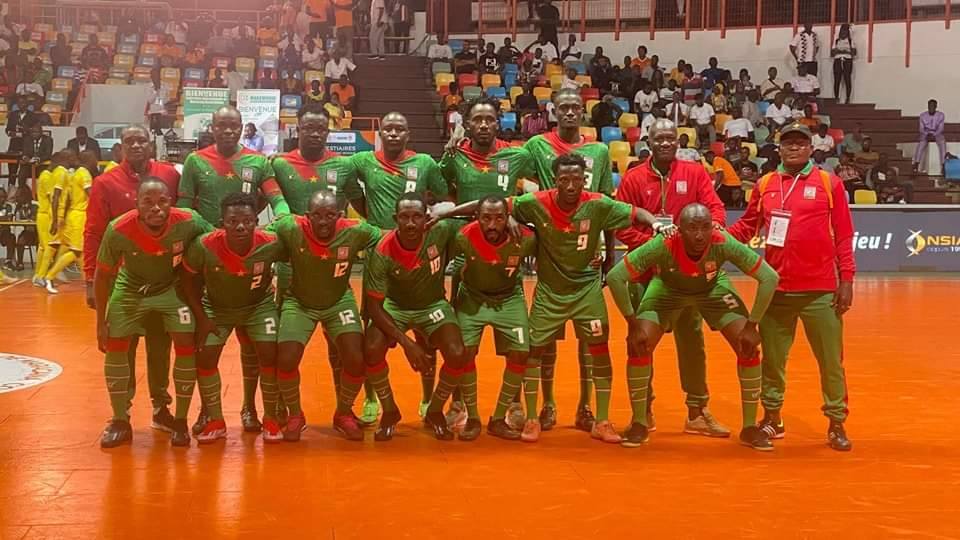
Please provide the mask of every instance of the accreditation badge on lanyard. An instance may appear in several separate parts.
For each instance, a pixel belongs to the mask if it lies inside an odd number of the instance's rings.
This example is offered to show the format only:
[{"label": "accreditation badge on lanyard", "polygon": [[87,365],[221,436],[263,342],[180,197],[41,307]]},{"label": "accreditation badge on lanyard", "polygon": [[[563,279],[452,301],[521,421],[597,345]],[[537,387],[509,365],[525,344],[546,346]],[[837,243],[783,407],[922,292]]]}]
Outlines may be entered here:
[{"label": "accreditation badge on lanyard", "polygon": [[799,180],[799,176],[794,179],[789,190],[784,193],[783,186],[783,179],[780,177],[780,209],[776,209],[772,211],[766,239],[766,244],[771,246],[784,247],[786,242],[791,216],[791,212],[784,208],[787,201],[797,186]]}]

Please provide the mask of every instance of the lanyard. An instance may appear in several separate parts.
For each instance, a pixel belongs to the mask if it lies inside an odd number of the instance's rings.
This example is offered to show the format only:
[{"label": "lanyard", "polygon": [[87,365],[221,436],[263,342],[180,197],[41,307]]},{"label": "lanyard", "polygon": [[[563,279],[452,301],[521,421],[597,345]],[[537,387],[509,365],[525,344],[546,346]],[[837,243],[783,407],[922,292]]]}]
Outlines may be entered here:
[{"label": "lanyard", "polygon": [[784,183],[782,175],[780,177],[780,189],[781,197],[780,204],[781,210],[785,208],[785,203],[789,198],[793,192],[797,185],[801,174],[797,174],[794,178],[790,188],[784,196],[783,189],[783,185]]},{"label": "lanyard", "polygon": [[669,176],[663,176],[651,161],[650,166],[651,170],[659,177],[660,185],[660,192],[661,200],[660,215],[666,215],[666,209],[667,191],[670,185],[670,181]]}]

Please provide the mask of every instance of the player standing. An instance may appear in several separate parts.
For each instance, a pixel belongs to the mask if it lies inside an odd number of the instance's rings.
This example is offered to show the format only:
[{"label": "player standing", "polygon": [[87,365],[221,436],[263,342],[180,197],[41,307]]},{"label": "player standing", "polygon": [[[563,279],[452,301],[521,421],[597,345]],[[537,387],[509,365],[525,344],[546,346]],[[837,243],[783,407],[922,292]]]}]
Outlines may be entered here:
[{"label": "player standing", "polygon": [[[86,283],[86,300],[89,308],[95,308],[94,289],[94,279],[97,257],[104,233],[110,221],[137,207],[137,194],[141,181],[146,178],[160,179],[166,186],[172,197],[177,191],[180,175],[171,164],[156,161],[151,158],[151,144],[148,129],[138,125],[131,125],[121,132],[122,161],[120,165],[99,176],[91,188],[84,229],[83,266]],[[170,370],[170,353],[171,341],[165,329],[162,317],[157,313],[150,313],[145,317],[143,327],[144,331],[149,392],[153,406],[152,428],[169,432],[173,429],[173,417],[167,408],[173,400],[168,392]],[[130,368],[129,401],[133,399],[135,391],[135,363],[138,338],[132,335],[127,357]]]},{"label": "player standing", "polygon": [[[719,330],[737,355],[737,372],[740,383],[743,420],[740,442],[761,451],[774,449],[768,435],[756,426],[757,405],[759,401],[761,371],[758,347],[761,339],[756,327],[769,304],[777,285],[778,276],[757,253],[714,227],[712,212],[704,205],[693,203],[682,209],[679,218],[679,233],[669,238],[657,236],[626,255],[606,277],[618,308],[629,323],[627,377],[633,415],[631,426],[625,433],[622,444],[629,447],[638,446],[649,440],[646,413],[648,384],[652,370],[652,355],[663,334],[672,330],[680,316],[685,310],[697,310],[712,329]],[[750,314],[721,266],[728,261],[759,282],[757,294]],[[657,275],[648,284],[639,308],[635,308],[629,285],[631,281],[644,279],[649,269],[657,269]]]},{"label": "player standing", "polygon": [[278,312],[274,297],[272,264],[287,256],[275,234],[258,229],[257,202],[253,194],[231,193],[221,201],[222,227],[200,237],[187,250],[182,266],[184,273],[181,280],[185,299],[196,319],[197,371],[199,388],[209,420],[197,436],[198,443],[210,443],[227,435],[221,407],[221,380],[217,366],[226,340],[234,330],[254,346],[262,365],[276,365]]},{"label": "player standing", "polygon": [[172,208],[173,197],[165,183],[149,177],[142,180],[137,193],[137,208],[112,221],[103,236],[94,277],[94,295],[96,307],[98,348],[105,353],[105,378],[113,412],[113,418],[102,434],[100,447],[109,448],[130,442],[133,438],[129,418],[131,372],[127,357],[131,337],[136,333],[150,313],[159,313],[175,347],[174,379],[176,391],[176,412],[172,426],[171,445],[176,446],[189,446],[190,440],[186,419],[196,380],[194,319],[189,307],[179,298],[177,291],[177,269],[190,242],[199,235],[212,230],[211,226],[192,210]]},{"label": "player standing", "polygon": [[51,235],[52,226],[56,219],[56,215],[53,211],[53,198],[57,185],[63,185],[70,174],[68,170],[75,158],[75,154],[69,150],[62,150],[52,156],[50,167],[39,175],[36,182],[37,218],[38,244],[37,263],[32,282],[36,287],[46,287],[45,275],[57,251],[56,244],[60,244],[57,235]]},{"label": "player standing", "polygon": [[[675,159],[678,147],[676,126],[665,118],[654,122],[649,131],[648,141],[652,157],[625,174],[617,191],[617,199],[645,209],[654,214],[662,224],[677,223],[681,211],[691,203],[701,203],[709,209],[716,227],[721,228],[725,222],[725,208],[713,187],[713,181],[700,163],[691,162]],[[691,306],[681,311],[673,327],[682,389],[686,394],[687,415],[683,432],[714,437],[729,437],[730,432],[706,408],[710,397],[706,380],[706,357],[701,315]],[[641,246],[652,237],[652,231],[645,227],[631,227],[618,231],[617,236],[631,251]],[[641,279],[630,282],[635,311],[654,273],[651,269]],[[654,398],[651,367],[650,385],[647,391],[648,401],[646,424],[650,431],[656,430],[651,407]]]},{"label": "player standing", "polygon": [[[599,142],[589,142],[579,133],[584,111],[583,100],[576,90],[566,89],[557,92],[553,100],[558,121],[557,130],[533,137],[524,144],[534,160],[535,174],[541,190],[554,189],[556,185],[553,163],[558,156],[572,153],[583,157],[586,168],[584,190],[611,196],[613,192],[611,164],[607,145]],[[595,419],[590,407],[592,375],[592,360],[585,342],[579,342],[578,357],[580,372],[580,393],[574,425],[582,431],[591,431]],[[542,357],[542,381],[544,396],[544,407],[539,416],[542,430],[550,430],[556,423],[557,414],[554,393],[554,374],[557,357],[556,344],[552,342]],[[611,230],[604,233],[605,255],[602,273],[609,271],[614,262],[615,237]],[[595,273],[599,281],[601,274]]]},{"label": "player standing", "polygon": [[[279,187],[269,160],[264,155],[241,146],[239,142],[243,129],[242,117],[238,110],[231,106],[224,106],[213,113],[211,129],[215,143],[191,154],[185,160],[179,190],[178,207],[196,209],[201,216],[210,223],[217,225],[221,223],[220,204],[226,195],[237,192],[251,194],[261,193],[269,202],[274,213],[279,216],[289,213],[289,208]],[[243,381],[243,405],[241,411],[241,419],[245,432],[260,432],[261,426],[256,409],[255,399],[259,376],[259,364],[255,347],[242,336],[238,335],[241,347],[240,353]],[[200,433],[208,419],[203,406],[193,428],[194,434]]]},{"label": "player standing", "polygon": [[810,160],[812,154],[811,133],[807,127],[794,123],[781,130],[780,149],[781,167],[761,178],[754,190],[747,210],[741,219],[730,228],[730,233],[740,241],[746,241],[766,229],[764,258],[780,275],[780,283],[769,308],[760,323],[763,357],[762,401],[766,415],[759,426],[775,439],[783,437],[785,433],[781,412],[785,389],[785,365],[795,337],[798,319],[803,323],[805,334],[818,363],[824,404],[823,410],[829,421],[827,440],[832,449],[848,452],[852,447],[843,426],[848,414],[846,381],[843,366],[842,316],[852,306],[855,265],[852,248],[853,224],[843,184],[839,178],[816,167]]},{"label": "player standing", "polygon": [[90,191],[93,181],[93,175],[98,169],[96,155],[89,150],[79,154],[79,166],[71,174],[61,176],[61,183],[56,186],[54,192],[52,210],[58,216],[51,226],[50,235],[54,237],[61,233],[61,244],[55,261],[45,277],[47,291],[53,295],[59,292],[53,284],[56,276],[74,262],[83,253],[83,236]]},{"label": "player standing", "polygon": [[283,440],[298,441],[307,421],[300,405],[299,368],[305,348],[318,324],[322,325],[331,350],[335,344],[343,368],[339,376],[337,407],[332,426],[349,440],[363,440],[363,434],[351,409],[365,379],[363,358],[364,340],[360,314],[349,280],[359,252],[365,251],[369,258],[381,235],[380,229],[367,223],[345,218],[333,191],[322,190],[311,195],[306,215],[284,217],[273,225],[289,254],[292,271],[292,283],[281,307],[277,365],[262,369],[264,403],[276,401],[277,386],[291,412],[286,427],[281,434],[268,406],[264,424],[264,440],[269,442]]}]

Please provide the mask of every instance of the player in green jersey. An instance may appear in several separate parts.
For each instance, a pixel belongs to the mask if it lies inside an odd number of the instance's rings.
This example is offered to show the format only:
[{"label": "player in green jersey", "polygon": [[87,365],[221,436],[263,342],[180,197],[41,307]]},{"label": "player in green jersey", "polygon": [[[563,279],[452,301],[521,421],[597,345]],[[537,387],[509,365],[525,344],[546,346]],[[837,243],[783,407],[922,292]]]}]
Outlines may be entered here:
[{"label": "player in green jersey", "polygon": [[175,446],[189,446],[190,442],[186,419],[196,380],[195,358],[194,319],[190,309],[177,295],[177,267],[180,263],[186,248],[194,238],[213,229],[195,211],[172,208],[173,196],[162,181],[153,177],[142,179],[137,192],[137,208],[115,219],[107,228],[100,247],[94,279],[98,349],[105,354],[105,378],[113,412],[112,419],[101,436],[101,447],[109,449],[132,441],[132,429],[129,422],[129,387],[131,375],[127,354],[131,337],[139,331],[146,316],[151,313],[159,313],[163,318],[165,328],[173,340],[175,352],[174,374],[176,406],[171,443]]},{"label": "player in green jersey", "polygon": [[[382,151],[365,151],[350,156],[356,172],[356,177],[344,185],[344,194],[352,206],[372,224],[383,229],[396,229],[394,214],[397,202],[404,193],[420,193],[430,202],[448,199],[448,189],[433,158],[426,154],[416,153],[407,149],[410,134],[407,119],[399,112],[390,112],[381,119],[380,136],[383,147]],[[435,351],[430,350],[428,356],[430,360],[421,373],[422,397],[420,409],[421,417],[425,412],[434,390],[436,359]],[[364,405],[363,422],[375,421],[377,411],[368,400]]]},{"label": "player in green jersey", "polygon": [[[597,412],[590,436],[605,442],[618,443],[622,440],[608,419],[612,378],[612,370],[608,348],[608,321],[605,301],[602,292],[599,271],[593,263],[602,232],[625,227],[633,223],[659,228],[653,215],[646,211],[611,199],[604,195],[584,191],[586,165],[582,156],[566,153],[555,160],[553,170],[557,188],[524,195],[512,200],[512,215],[519,222],[532,224],[537,232],[538,281],[529,318],[531,348],[524,376],[524,388],[527,416],[521,439],[528,442],[538,441],[542,429],[536,409],[542,355],[559,336],[568,320],[573,321],[577,338],[586,344],[593,360],[592,378],[596,388]],[[463,214],[476,211],[477,203],[466,203],[436,218]]]},{"label": "player in green jersey", "polygon": [[[611,196],[613,191],[611,163],[607,146],[599,141],[589,142],[580,135],[580,126],[584,111],[583,100],[575,90],[566,89],[556,93],[553,100],[558,121],[557,130],[533,137],[524,144],[534,161],[535,173],[541,190],[555,188],[555,174],[553,170],[553,162],[558,156],[571,153],[583,156],[586,165],[584,190]],[[584,431],[591,431],[595,419],[590,408],[592,359],[584,342],[579,342],[578,354],[581,385],[574,426]],[[557,414],[554,393],[554,376],[556,360],[556,345],[552,344],[542,357],[542,383],[544,395],[544,406],[539,416],[542,430],[550,430],[556,423]],[[604,233],[605,253],[602,265],[604,274],[611,269],[615,260],[615,238],[610,230]]]},{"label": "player in green jersey", "polygon": [[[370,254],[381,237],[380,229],[368,223],[343,218],[343,214],[332,191],[323,190],[312,194],[306,216],[287,216],[274,224],[277,233],[289,253],[293,274],[293,281],[281,308],[278,353],[276,371],[263,369],[263,380],[274,379],[291,414],[282,435],[274,419],[267,417],[264,422],[264,440],[269,442],[279,440],[298,441],[307,423],[300,404],[299,367],[305,348],[318,324],[322,325],[328,344],[336,344],[343,370],[334,374],[338,390],[337,407],[333,417],[333,427],[349,440],[363,441],[363,433],[351,409],[364,381],[364,341],[360,313],[349,282],[352,268],[360,251]],[[263,397],[265,402],[276,400],[276,390],[270,391],[264,384]]]},{"label": "player in green jersey", "polygon": [[[458,204],[479,200],[489,195],[511,196],[516,194],[519,180],[533,173],[531,157],[523,147],[513,146],[499,139],[499,102],[489,97],[481,97],[471,101],[466,105],[464,126],[467,137],[446,151],[439,164],[441,172]],[[457,391],[447,419],[453,425],[462,426],[469,416]],[[451,278],[451,296],[455,299],[459,286],[463,257],[459,255],[453,259]]]},{"label": "player in green jersey", "polygon": [[455,312],[445,298],[444,273],[459,225],[452,221],[441,223],[427,230],[427,204],[420,194],[413,192],[403,194],[397,203],[395,217],[398,227],[386,235],[371,254],[366,275],[367,312],[374,324],[368,327],[365,337],[365,357],[368,378],[376,390],[384,411],[374,438],[378,441],[391,440],[401,417],[389,383],[386,353],[394,344],[400,344],[414,370],[419,372],[425,369],[428,361],[424,348],[405,334],[408,329],[420,334],[430,346],[440,350],[444,359],[437,386],[429,403],[424,422],[439,440],[450,440],[454,437],[443,414],[443,404],[460,383],[466,362],[466,355]]},{"label": "player in green jersey", "polygon": [[196,438],[199,444],[211,443],[227,436],[221,405],[221,380],[217,365],[230,332],[236,330],[238,341],[254,348],[261,365],[275,365],[278,317],[278,311],[273,295],[271,264],[286,257],[285,251],[275,234],[257,229],[257,202],[253,194],[231,193],[221,201],[222,228],[201,237],[188,248],[182,266],[184,274],[181,280],[185,298],[196,318],[197,370],[199,389],[209,420]]},{"label": "player in green jersey", "polygon": [[[188,156],[185,162],[179,186],[178,207],[194,208],[210,223],[217,225],[221,223],[220,203],[227,194],[240,192],[251,194],[260,193],[268,200],[275,214],[280,215],[289,213],[289,208],[279,187],[269,160],[263,155],[245,148],[238,144],[244,127],[238,110],[230,105],[217,110],[213,115],[211,128],[215,143]],[[259,375],[259,368],[256,350],[252,345],[241,342],[240,358],[243,375],[243,402],[241,417],[244,430],[250,432],[260,432],[261,426],[256,409],[256,392]],[[194,434],[200,433],[208,419],[201,395],[201,411],[193,427]]]},{"label": "player in green jersey", "polygon": [[[658,236],[632,251],[608,274],[607,280],[618,308],[627,320],[629,331],[627,341],[628,354],[627,373],[633,416],[631,427],[624,434],[623,446],[639,446],[649,439],[646,416],[648,382],[651,374],[652,354],[664,333],[672,330],[685,308],[695,307],[712,329],[719,330],[737,355],[737,371],[741,389],[743,425],[739,441],[762,452],[772,450],[773,446],[768,434],[755,425],[761,385],[761,363],[758,349],[760,338],[757,327],[771,301],[779,280],[777,273],[755,252],[726,233],[715,229],[710,211],[703,204],[693,203],[682,209],[679,219],[679,233],[668,238]],[[722,267],[728,261],[758,281],[758,292],[749,314]],[[657,268],[657,274],[646,289],[638,310],[634,310],[629,284],[642,278],[644,273],[651,268]]]},{"label": "player in green jersey", "polygon": [[508,231],[508,203],[501,195],[488,195],[480,200],[477,207],[476,220],[460,230],[456,238],[456,249],[463,257],[462,280],[455,296],[457,315],[467,353],[467,360],[461,383],[468,418],[459,435],[460,440],[474,440],[479,434],[481,426],[477,406],[477,388],[475,362],[484,328],[492,326],[498,353],[507,356],[501,389],[495,410],[488,423],[487,430],[489,434],[509,440],[520,440],[521,433],[507,425],[505,416],[514,399],[520,392],[529,349],[529,330],[527,308],[523,292],[520,265],[523,258],[535,254],[536,238],[528,229],[522,228],[520,238],[512,237]]}]

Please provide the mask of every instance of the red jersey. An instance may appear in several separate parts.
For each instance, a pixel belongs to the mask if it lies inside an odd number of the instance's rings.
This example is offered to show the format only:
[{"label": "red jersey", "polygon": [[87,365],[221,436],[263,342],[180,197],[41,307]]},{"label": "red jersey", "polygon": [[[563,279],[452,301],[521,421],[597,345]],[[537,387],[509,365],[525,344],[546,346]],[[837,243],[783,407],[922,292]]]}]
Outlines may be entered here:
[{"label": "red jersey", "polygon": [[[140,181],[140,177],[130,166],[127,161],[122,161],[120,165],[97,177],[94,181],[91,189],[84,232],[83,268],[86,280],[93,281],[97,257],[103,235],[109,223],[114,219],[127,212],[136,208],[136,196]],[[173,202],[177,197],[180,175],[171,164],[150,160],[147,165],[147,176],[157,177],[168,186]]]},{"label": "red jersey", "polygon": [[786,292],[835,291],[839,281],[852,281],[856,270],[852,246],[853,228],[852,217],[847,201],[847,194],[841,181],[834,173],[828,176],[832,197],[832,204],[826,189],[826,183],[817,167],[809,165],[795,179],[781,170],[771,173],[761,194],[760,182],[753,191],[746,212],[728,231],[739,241],[747,242],[756,235],[764,234],[774,211],[786,211],[790,213],[784,247],[765,245],[765,259],[780,275],[778,290]]}]

